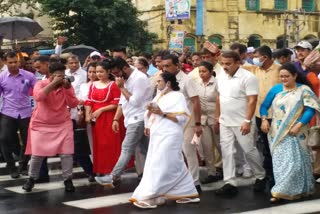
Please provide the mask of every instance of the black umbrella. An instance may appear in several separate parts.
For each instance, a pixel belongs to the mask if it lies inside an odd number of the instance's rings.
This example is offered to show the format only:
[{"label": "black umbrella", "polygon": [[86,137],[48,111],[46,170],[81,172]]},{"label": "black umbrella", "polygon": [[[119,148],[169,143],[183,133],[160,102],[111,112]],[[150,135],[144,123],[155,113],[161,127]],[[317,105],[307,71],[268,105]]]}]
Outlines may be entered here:
[{"label": "black umbrella", "polygon": [[43,31],[43,28],[35,21],[29,18],[23,17],[4,17],[0,18],[0,36],[6,39],[13,40],[20,40],[35,36],[36,35],[42,31]]},{"label": "black umbrella", "polygon": [[62,51],[62,53],[71,53],[78,56],[81,63],[83,63],[88,55],[90,55],[91,52],[96,51],[97,51],[97,49],[91,46],[81,45],[78,45],[74,46],[70,46]]}]

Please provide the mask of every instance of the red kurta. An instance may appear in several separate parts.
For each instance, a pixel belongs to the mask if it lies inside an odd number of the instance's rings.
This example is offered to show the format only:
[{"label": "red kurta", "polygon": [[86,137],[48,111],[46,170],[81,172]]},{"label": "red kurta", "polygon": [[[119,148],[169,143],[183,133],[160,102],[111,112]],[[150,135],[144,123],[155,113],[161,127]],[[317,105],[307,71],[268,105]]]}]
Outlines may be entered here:
[{"label": "red kurta", "polygon": [[[94,173],[107,174],[111,172],[117,161],[120,155],[121,151],[121,145],[125,135],[125,129],[123,120],[123,116],[119,121],[120,128],[118,133],[112,132],[112,125],[116,110],[111,111],[106,111],[101,114],[96,120],[95,124],[92,131],[93,137],[93,169]],[[97,88],[94,82],[91,86],[89,91],[88,100],[85,104],[92,107],[92,112],[96,111],[96,110],[109,105],[118,105],[119,100],[121,92],[120,91],[114,82],[110,82],[105,88],[101,89]]]}]

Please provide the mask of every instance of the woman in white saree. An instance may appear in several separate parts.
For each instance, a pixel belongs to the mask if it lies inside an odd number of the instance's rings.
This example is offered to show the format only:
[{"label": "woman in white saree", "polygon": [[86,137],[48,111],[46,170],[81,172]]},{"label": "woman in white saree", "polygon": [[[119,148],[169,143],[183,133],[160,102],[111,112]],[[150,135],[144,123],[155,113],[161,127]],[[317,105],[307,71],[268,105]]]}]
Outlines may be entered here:
[{"label": "woman in white saree", "polygon": [[136,206],[142,208],[155,208],[159,205],[165,203],[166,199],[176,200],[177,203],[192,203],[200,201],[198,193],[195,187],[190,173],[185,164],[182,152],[183,136],[183,130],[190,118],[189,113],[184,95],[179,92],[179,87],[175,75],[165,72],[160,75],[157,88],[161,91],[147,107],[147,111],[145,117],[145,134],[150,135],[150,141],[143,176],[139,185],[135,190],[130,200]]}]

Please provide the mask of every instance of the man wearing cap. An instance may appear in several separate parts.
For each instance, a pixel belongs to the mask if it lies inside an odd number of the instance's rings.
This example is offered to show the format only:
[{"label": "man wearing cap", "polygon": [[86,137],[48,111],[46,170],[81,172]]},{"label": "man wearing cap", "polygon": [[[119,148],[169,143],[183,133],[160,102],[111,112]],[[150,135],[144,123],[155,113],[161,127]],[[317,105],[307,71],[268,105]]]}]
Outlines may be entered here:
[{"label": "man wearing cap", "polygon": [[297,57],[298,61],[294,63],[294,64],[300,73],[301,73],[306,77],[309,72],[309,69],[304,65],[304,61],[307,56],[309,55],[312,50],[312,44],[305,40],[303,40],[299,42],[294,48],[297,54]]},{"label": "man wearing cap", "polygon": [[[220,56],[220,51],[217,45],[215,44],[209,43],[211,42],[206,41],[203,46],[205,46],[204,47],[201,52],[201,60],[204,61],[210,62],[214,67],[214,70],[217,76],[222,72],[224,72],[222,67],[221,66],[218,62],[219,54]],[[197,81],[201,81],[201,79],[199,75],[199,70],[200,69],[196,68],[188,74],[191,78]]]},{"label": "man wearing cap", "polygon": [[298,61],[294,63],[294,64],[300,73],[307,78],[307,80],[311,83],[313,92],[318,95],[319,81],[317,75],[313,72],[309,72],[311,71],[309,67],[304,62],[307,57],[311,52],[313,48],[310,42],[306,41],[307,40],[302,40],[294,47],[296,51]]},{"label": "man wearing cap", "polygon": [[87,68],[88,64],[93,62],[97,63],[101,61],[102,60],[102,56],[98,51],[94,51],[92,52],[91,52],[89,56],[86,59],[82,67],[82,69],[87,70]]},{"label": "man wearing cap", "polygon": [[247,50],[247,56],[246,61],[251,64],[253,64],[253,53],[255,52],[255,48],[253,47],[248,47]]}]

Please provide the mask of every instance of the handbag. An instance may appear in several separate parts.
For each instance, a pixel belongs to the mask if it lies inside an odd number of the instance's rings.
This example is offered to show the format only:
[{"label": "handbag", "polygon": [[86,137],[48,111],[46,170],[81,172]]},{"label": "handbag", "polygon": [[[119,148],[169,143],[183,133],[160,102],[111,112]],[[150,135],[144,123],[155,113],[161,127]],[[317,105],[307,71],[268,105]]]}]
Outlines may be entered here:
[{"label": "handbag", "polygon": [[310,128],[309,133],[307,144],[308,146],[313,147],[320,147],[320,126],[314,126]]}]

